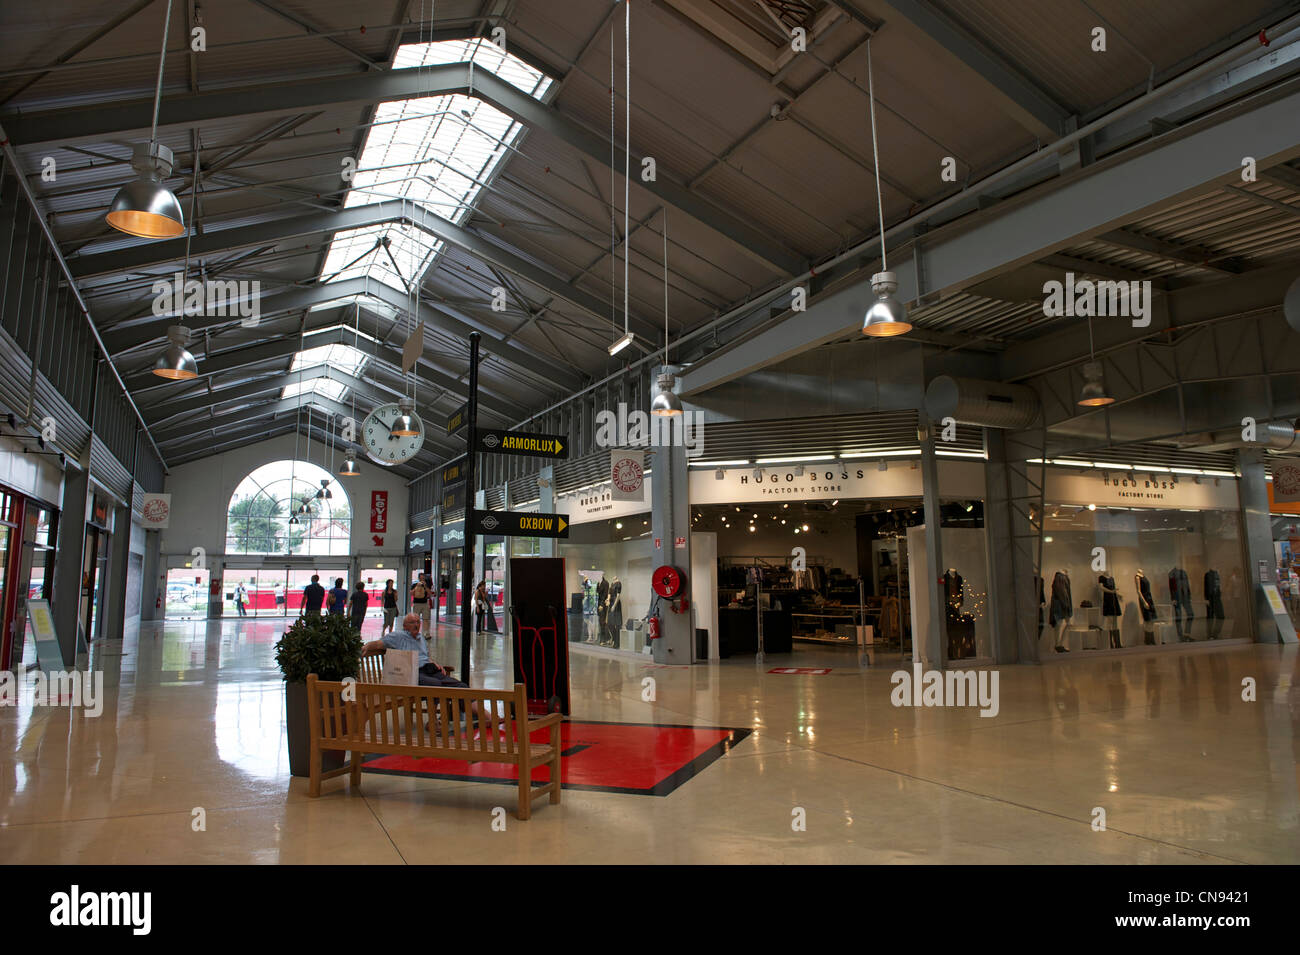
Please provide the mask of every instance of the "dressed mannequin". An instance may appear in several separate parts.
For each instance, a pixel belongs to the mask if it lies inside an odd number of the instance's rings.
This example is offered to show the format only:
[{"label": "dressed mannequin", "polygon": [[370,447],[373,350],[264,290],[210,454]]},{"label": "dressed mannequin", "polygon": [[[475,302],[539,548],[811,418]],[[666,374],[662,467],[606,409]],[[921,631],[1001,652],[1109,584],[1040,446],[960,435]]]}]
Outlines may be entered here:
[{"label": "dressed mannequin", "polygon": [[619,636],[623,623],[623,609],[621,601],[622,584],[616,575],[611,581],[609,595],[607,642],[610,647],[618,647]]},{"label": "dressed mannequin", "polygon": [[1155,645],[1153,623],[1158,619],[1156,610],[1153,600],[1149,581],[1145,576],[1143,571],[1139,567],[1135,576],[1135,588],[1138,594],[1139,609],[1143,620],[1144,640],[1145,645]]},{"label": "dressed mannequin", "polygon": [[1117,591],[1114,578],[1103,574],[1098,578],[1102,593],[1102,615],[1104,619],[1109,637],[1109,645],[1111,649],[1122,648],[1119,624],[1119,619],[1122,613],[1121,606],[1121,601]]},{"label": "dressed mannequin", "polygon": [[1049,617],[1049,625],[1055,627],[1055,652],[1070,652],[1064,645],[1065,632],[1073,616],[1073,609],[1070,580],[1068,570],[1062,569],[1057,571],[1054,577],[1051,590],[1051,601]]},{"label": "dressed mannequin", "polygon": [[1222,598],[1220,575],[1217,570],[1211,569],[1204,574],[1204,596],[1206,601],[1207,639],[1214,640],[1219,638],[1225,616]]},{"label": "dressed mannequin", "polygon": [[606,578],[602,576],[596,587],[597,611],[598,628],[595,634],[588,638],[587,643],[604,642],[607,627],[608,609],[608,600],[610,585]]},{"label": "dressed mannequin", "polygon": [[973,615],[962,611],[964,603],[964,580],[955,568],[948,568],[943,579],[945,594],[945,628],[948,640],[948,659],[961,659],[975,655],[975,621]]},{"label": "dressed mannequin", "polygon": [[1192,623],[1194,615],[1191,600],[1189,580],[1186,570],[1174,566],[1169,573],[1169,587],[1179,642],[1191,642]]}]

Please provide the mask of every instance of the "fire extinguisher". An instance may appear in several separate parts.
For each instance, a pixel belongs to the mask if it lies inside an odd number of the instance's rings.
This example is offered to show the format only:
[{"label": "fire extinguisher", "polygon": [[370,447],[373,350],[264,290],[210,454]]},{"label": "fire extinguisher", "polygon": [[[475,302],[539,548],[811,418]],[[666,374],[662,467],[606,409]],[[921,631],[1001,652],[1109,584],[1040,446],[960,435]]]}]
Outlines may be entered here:
[{"label": "fire extinguisher", "polygon": [[161,611],[162,607],[162,596],[160,592],[156,600],[156,609]]},{"label": "fire extinguisher", "polygon": [[660,621],[656,610],[652,612],[652,615],[648,617],[647,624],[648,640],[654,640],[660,638]]}]

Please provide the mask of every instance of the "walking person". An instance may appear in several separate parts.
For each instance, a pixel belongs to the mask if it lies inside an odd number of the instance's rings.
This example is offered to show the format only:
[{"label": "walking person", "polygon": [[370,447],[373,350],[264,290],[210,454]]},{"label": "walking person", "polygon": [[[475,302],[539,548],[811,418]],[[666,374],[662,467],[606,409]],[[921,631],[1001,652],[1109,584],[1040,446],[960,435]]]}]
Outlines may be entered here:
[{"label": "walking person", "polygon": [[348,593],[344,586],[344,578],[336,578],[334,586],[329,593],[329,604],[328,611],[330,615],[344,615],[348,597]]},{"label": "walking person", "polygon": [[415,614],[421,623],[421,634],[427,638],[430,631],[430,592],[422,574],[411,587],[411,612]]},{"label": "walking person", "polygon": [[352,627],[359,632],[361,631],[365,616],[369,598],[364,588],[364,582],[359,579],[348,600],[348,608]]},{"label": "walking person", "polygon": [[245,608],[245,604],[247,600],[247,592],[243,584],[238,583],[234,595],[238,616],[243,617],[247,616]]},{"label": "walking person", "polygon": [[[325,589],[319,582],[319,575],[313,573],[310,583],[304,588],[302,606],[300,616],[320,616],[326,593]],[[283,602],[282,595],[277,602]]]},{"label": "walking person", "polygon": [[394,580],[389,579],[382,594],[383,624],[381,635],[394,632],[395,620],[398,609],[397,591],[394,586]]}]

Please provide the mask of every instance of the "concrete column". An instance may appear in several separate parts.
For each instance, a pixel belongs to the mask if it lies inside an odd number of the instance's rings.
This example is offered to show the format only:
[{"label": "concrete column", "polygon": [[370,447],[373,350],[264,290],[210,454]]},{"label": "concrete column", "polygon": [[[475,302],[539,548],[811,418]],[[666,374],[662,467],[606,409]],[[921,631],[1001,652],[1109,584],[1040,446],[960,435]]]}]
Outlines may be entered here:
[{"label": "concrete column", "polygon": [[[470,570],[470,579],[466,584],[472,594],[478,583],[484,577],[485,561],[485,547],[482,535],[476,535],[474,550],[474,566]],[[486,509],[486,490],[475,491],[475,500],[474,507],[481,510]],[[471,599],[471,609],[473,604]]]},{"label": "concrete column", "polygon": [[161,532],[155,530],[145,531],[145,549],[142,567],[142,592],[141,617],[142,621],[162,620],[164,612],[156,606],[161,590],[159,578],[165,575],[160,562],[160,548]]},{"label": "concrete column", "polygon": [[1253,629],[1258,643],[1297,643],[1296,631],[1286,614],[1273,614],[1261,582],[1277,584],[1277,572],[1269,511],[1264,450],[1254,448],[1245,448],[1238,451],[1239,490],[1241,515],[1247,564],[1245,571],[1247,584],[1254,599],[1246,601],[1254,616]]},{"label": "concrete column", "polygon": [[947,660],[945,632],[946,624],[944,593],[941,576],[944,565],[941,543],[941,522],[939,484],[936,448],[937,424],[922,416],[919,427],[924,436],[920,442],[927,561],[921,572],[928,572],[929,576],[924,589],[920,591],[928,595],[931,609],[929,632],[925,634],[913,634],[914,645],[922,662],[933,668],[942,668]]},{"label": "concrete column", "polygon": [[988,456],[986,469],[985,529],[990,591],[989,606],[993,654],[996,663],[1037,662],[1038,619],[1037,592],[1034,581],[1037,536],[1026,511],[1030,491],[1023,467],[1015,467],[1012,463],[1024,463],[1027,446],[997,429],[985,429],[985,445]]},{"label": "concrete column", "polygon": [[65,474],[59,521],[51,609],[65,667],[73,666],[76,654],[78,617],[81,601],[82,569],[86,528],[86,515],[89,480],[88,470],[74,470],[70,468]]},{"label": "concrete column", "polygon": [[129,562],[131,527],[131,508],[127,506],[118,506],[114,508],[113,533],[110,539],[110,553],[107,569],[103,636],[113,639],[120,639],[124,633],[125,613],[125,603]]},{"label": "concrete column", "polygon": [[[652,536],[661,542],[660,549],[652,551],[653,566],[672,565],[689,576],[691,564],[690,543],[691,539],[688,464],[683,432],[684,420],[679,418],[652,419],[656,422],[670,422],[665,441],[654,451],[652,486]],[[660,638],[653,643],[655,662],[663,664],[690,664],[694,659],[693,613],[672,613],[661,599],[659,606]],[[675,548],[675,540],[684,537],[685,548]]]},{"label": "concrete column", "polygon": [[[554,469],[551,464],[540,468],[538,473],[539,493],[539,511],[543,513],[554,513],[555,509]],[[555,539],[541,537],[539,541],[541,557],[557,557],[557,543]]]}]

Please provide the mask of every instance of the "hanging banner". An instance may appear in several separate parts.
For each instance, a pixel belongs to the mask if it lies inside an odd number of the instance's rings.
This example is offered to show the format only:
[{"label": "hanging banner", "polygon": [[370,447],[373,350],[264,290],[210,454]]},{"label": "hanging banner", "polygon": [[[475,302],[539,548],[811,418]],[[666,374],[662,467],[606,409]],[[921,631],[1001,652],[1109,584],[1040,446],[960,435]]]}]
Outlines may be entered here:
[{"label": "hanging banner", "polygon": [[1272,489],[1271,500],[1281,502],[1300,502],[1300,462],[1296,462],[1285,460],[1275,457],[1272,462]]},{"label": "hanging banner", "polygon": [[421,321],[412,333],[406,340],[402,348],[401,367],[403,373],[408,373],[415,365],[423,351],[424,343],[424,325]]},{"label": "hanging banner", "polygon": [[616,449],[611,451],[610,479],[611,483],[611,500],[616,501],[645,501],[644,451],[638,450],[624,450]]},{"label": "hanging banner", "polygon": [[386,533],[388,502],[388,491],[374,490],[371,497],[371,512],[370,529],[371,533]]},{"label": "hanging banner", "polygon": [[145,493],[143,497],[142,510],[142,519],[143,527],[147,530],[168,528],[170,519],[170,493]]}]

